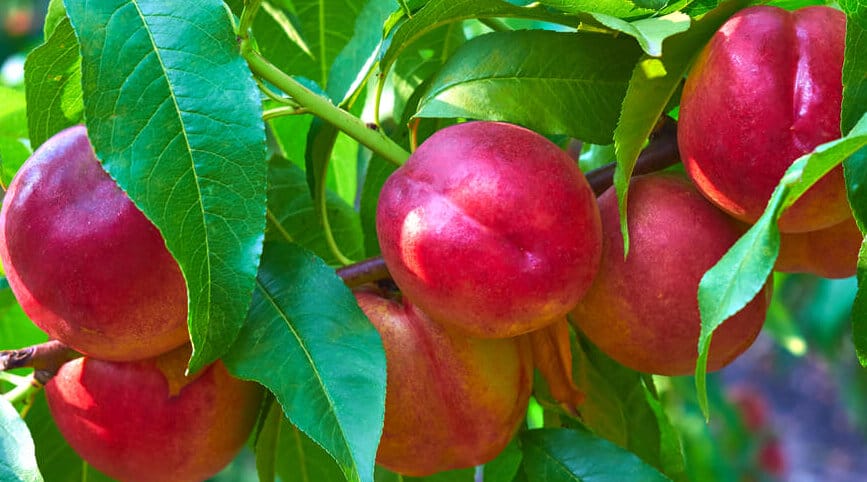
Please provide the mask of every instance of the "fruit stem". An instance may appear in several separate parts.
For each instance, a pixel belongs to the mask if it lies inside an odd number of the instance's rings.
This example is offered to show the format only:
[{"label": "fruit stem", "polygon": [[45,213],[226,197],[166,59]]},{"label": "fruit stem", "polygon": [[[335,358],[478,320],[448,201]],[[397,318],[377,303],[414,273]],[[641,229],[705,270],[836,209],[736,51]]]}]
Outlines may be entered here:
[{"label": "fruit stem", "polygon": [[328,99],[316,94],[272,64],[260,54],[250,47],[248,43],[244,43],[243,53],[252,72],[256,75],[269,82],[290,96],[299,104],[313,114],[336,127],[386,160],[398,166],[404,164],[409,156],[405,150],[380,131],[369,128],[363,121],[350,113],[332,104]]},{"label": "fruit stem", "polygon": [[382,257],[377,257],[371,258],[346,266],[337,270],[337,274],[341,277],[346,285],[351,288],[390,277],[390,275]]},{"label": "fruit stem", "polygon": [[41,385],[35,381],[34,375],[27,376],[24,381],[16,385],[13,389],[8,392],[3,394],[3,397],[12,404],[15,404],[27,398],[34,389],[38,389]]}]

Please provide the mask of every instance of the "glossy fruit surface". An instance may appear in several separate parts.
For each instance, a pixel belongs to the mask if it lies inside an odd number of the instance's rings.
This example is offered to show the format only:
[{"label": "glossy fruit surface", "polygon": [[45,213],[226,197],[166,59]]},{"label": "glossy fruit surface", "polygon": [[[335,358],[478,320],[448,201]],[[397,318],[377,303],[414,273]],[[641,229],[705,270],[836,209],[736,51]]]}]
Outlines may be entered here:
[{"label": "glossy fruit surface", "polygon": [[[615,191],[612,187],[599,198],[603,226],[604,246],[600,272],[584,299],[573,312],[573,319],[590,340],[615,360],[638,371],[666,375],[686,375],[694,373],[700,329],[700,318],[697,299],[699,281],[706,271],[717,262],[742,233],[742,226],[703,198],[683,175],[655,174],[633,178],[628,199],[629,254],[625,261]],[[714,331],[708,364],[709,371],[722,368],[750,346],[763,325],[769,299],[769,289],[765,288],[743,309]]]},{"label": "glossy fruit surface", "polygon": [[471,467],[485,463],[496,457],[508,443],[524,416],[533,383],[532,353],[526,338],[492,339],[472,338],[432,321],[416,307],[407,301],[399,303],[369,292],[357,292],[356,297],[360,306],[381,334],[386,353],[388,377],[384,431],[377,455],[377,462],[393,471],[412,476],[422,476],[453,469]]},{"label": "glossy fruit surface", "polygon": [[65,439],[83,459],[105,474],[125,482],[189,482],[205,480],[228,464],[243,446],[255,423],[262,394],[259,385],[232,378],[220,361],[210,365],[191,377],[183,376],[191,350],[186,345],[154,359],[124,363],[81,358],[65,364],[46,386],[46,394],[51,414]]},{"label": "glossy fruit surface", "polygon": [[863,237],[853,217],[848,220],[828,228],[804,233],[782,233],[780,241],[780,251],[774,267],[777,271],[793,273],[808,273],[827,278],[847,278],[856,274],[858,257]]},{"label": "glossy fruit surface", "polygon": [[597,271],[601,245],[598,210],[593,192],[572,158],[541,135],[517,126],[493,122],[468,122],[438,131],[420,146],[405,165],[392,174],[381,191],[377,213],[377,232],[384,259],[397,286],[434,320],[455,326],[476,337],[508,337],[531,331],[559,320],[582,297]]},{"label": "glossy fruit surface", "polygon": [[188,342],[186,286],[178,265],[167,249],[160,233],[102,168],[95,156],[83,125],[62,131],[44,143],[20,169],[10,186],[0,212],[0,257],[11,287],[23,309],[34,322],[51,336],[85,354],[108,360],[127,361],[156,356]]},{"label": "glossy fruit surface", "polygon": [[[792,162],[818,145],[841,137],[840,124],[845,26],[845,15],[841,11],[825,6],[808,7],[792,12],[769,6],[755,6],[740,11],[725,23],[701,53],[688,77],[682,96],[678,129],[678,145],[687,171],[702,193],[723,209],[745,222],[754,223],[764,210],[772,192]],[[839,166],[823,178],[803,197],[783,214],[778,223],[783,232],[804,232],[828,227],[841,222],[849,215],[842,170]]]}]

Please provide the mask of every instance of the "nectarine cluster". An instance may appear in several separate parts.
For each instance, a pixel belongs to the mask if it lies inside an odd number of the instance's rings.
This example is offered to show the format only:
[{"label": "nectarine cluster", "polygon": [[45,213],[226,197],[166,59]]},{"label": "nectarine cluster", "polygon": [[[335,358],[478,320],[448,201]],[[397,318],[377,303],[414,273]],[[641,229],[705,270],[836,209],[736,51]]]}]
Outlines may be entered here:
[{"label": "nectarine cluster", "polygon": [[[432,135],[384,185],[377,210],[377,233],[385,262],[403,297],[403,305],[359,293],[359,303],[383,335],[389,366],[385,437],[378,457],[381,463],[404,473],[417,474],[482,463],[494,455],[477,446],[461,444],[464,461],[440,444],[442,440],[467,442],[452,423],[424,431],[425,413],[438,413],[441,421],[463,416],[452,408],[444,414],[442,394],[419,396],[417,386],[439,374],[434,387],[451,387],[473,377],[487,395],[491,380],[470,369],[453,367],[439,358],[440,348],[481,338],[502,342],[545,328],[568,314],[578,329],[615,360],[638,371],[669,375],[691,374],[695,368],[701,323],[697,300],[698,282],[760,215],[784,171],[798,157],[839,135],[844,16],[823,6],[790,13],[770,6],[744,9],[721,28],[695,63],[683,93],[679,146],[689,178],[676,174],[653,174],[632,179],[627,209],[631,251],[625,257],[616,195],[612,187],[595,202],[576,164],[549,141],[525,129],[497,122],[467,122]],[[861,235],[850,214],[839,168],[821,181],[781,217],[780,227],[784,234],[777,269],[838,277],[852,275]],[[714,332],[707,368],[714,371],[726,365],[750,346],[764,323],[772,288],[769,280],[755,298]],[[393,440],[411,448],[426,444],[429,464],[395,455]],[[515,430],[505,415],[497,424],[487,417],[474,433],[480,437]],[[500,392],[501,399],[523,399],[509,369],[510,396]],[[430,332],[448,334],[448,339],[432,344]],[[470,404],[465,407],[490,416],[483,407]],[[483,367],[489,362],[480,354],[473,362]],[[461,397],[462,389],[452,389],[452,396]],[[511,364],[516,356],[499,356]]]},{"label": "nectarine cluster", "polygon": [[188,378],[184,373],[190,353],[185,280],[159,232],[99,164],[83,125],[60,132],[44,143],[20,169],[7,192],[0,214],[0,256],[10,285],[25,312],[46,334],[87,355],[64,365],[45,387],[51,413],[64,437],[79,455],[100,471],[124,481],[201,481],[222,469],[242,447],[253,427],[261,396],[259,385],[232,378],[219,361]]}]

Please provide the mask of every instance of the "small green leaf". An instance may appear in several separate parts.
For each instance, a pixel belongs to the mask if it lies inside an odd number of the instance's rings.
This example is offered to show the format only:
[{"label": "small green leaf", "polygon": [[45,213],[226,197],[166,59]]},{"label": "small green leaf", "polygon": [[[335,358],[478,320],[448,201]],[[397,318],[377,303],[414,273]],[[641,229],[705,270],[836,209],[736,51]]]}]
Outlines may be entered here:
[{"label": "small green leaf", "polygon": [[604,439],[595,436],[583,429],[538,429],[527,431],[521,435],[522,445],[524,452],[524,472],[529,482],[577,482],[581,481],[608,482],[637,481],[650,482],[671,480],[645,463],[636,455]]},{"label": "small green leaf", "polygon": [[[383,26],[390,15],[398,6],[396,0],[366,0],[357,15],[351,37],[333,60],[328,75],[327,94],[341,104],[352,95],[366,79],[381,45]],[[347,31],[336,31],[343,33]]]},{"label": "small green leaf", "polygon": [[326,190],[327,172],[337,138],[340,130],[316,117],[312,123],[308,135],[308,142],[305,154],[305,161],[308,184],[313,197],[314,209],[323,227],[323,233],[327,244],[331,252],[331,256],[342,265],[349,264],[353,261],[347,258],[335,241],[326,207]]},{"label": "small green leaf", "polygon": [[[279,240],[286,242],[294,242],[322,257],[330,265],[340,265],[339,261],[332,253],[309,192],[304,171],[282,157],[276,156],[270,161],[268,200],[268,228],[266,232],[266,241]],[[333,192],[328,191],[326,195],[326,208],[332,224],[332,233],[337,244],[350,258],[361,259],[364,255],[363,238],[359,216],[354,210]]]},{"label": "small green leaf", "polygon": [[46,43],[60,22],[66,17],[66,12],[62,0],[50,0],[47,9],[43,29],[44,40]]},{"label": "small green leaf", "polygon": [[[798,158],[787,170],[771,197],[764,213],[759,219],[701,279],[698,291],[698,300],[702,323],[698,346],[699,355],[696,367],[696,384],[700,406],[707,417],[708,405],[706,387],[706,366],[712,334],[724,321],[738,312],[765,286],[779,252],[779,233],[777,222],[779,215],[825,174],[863,147],[867,146],[867,115],[865,115],[846,137],[817,146],[812,152]],[[864,346],[855,345],[863,362]],[[859,317],[853,317],[853,323],[858,324]]]},{"label": "small green leaf", "polygon": [[4,136],[14,138],[24,138],[28,137],[26,115],[26,102],[24,92],[0,85],[0,99],[4,99],[0,107],[0,136]]},{"label": "small green leaf", "polygon": [[259,92],[241,55],[229,13],[220,0],[203,0],[193,3],[164,0],[106,0],[95,4],[81,0],[66,0],[65,5],[81,44],[85,111],[90,138],[105,168],[163,234],[186,279],[189,299],[189,329],[194,350],[189,369],[195,371],[223,355],[240,331],[253,289],[265,224],[266,158]]},{"label": "small green leaf", "polygon": [[29,158],[32,153],[26,141],[21,139],[0,135],[0,159],[3,159],[0,163],[0,184],[5,189],[9,184],[17,171],[24,162]]},{"label": "small green leaf", "polygon": [[255,440],[254,450],[255,452],[257,474],[260,482],[275,482],[276,478],[276,472],[277,446],[281,431],[282,425],[283,415],[281,407],[275,403],[271,403],[267,414],[258,435]]},{"label": "small green leaf", "polygon": [[258,381],[270,389],[293,424],[330,453],[350,481],[372,482],[376,450],[383,425],[386,375],[384,350],[378,333],[357,305],[351,292],[323,261],[295,245],[280,243],[267,243],[248,318],[232,350],[224,357],[224,361],[235,376]]},{"label": "small green leaf", "polygon": [[675,12],[664,16],[644,19],[628,22],[612,16],[598,13],[589,14],[602,24],[614,30],[622,32],[635,38],[645,53],[653,58],[662,56],[663,40],[689,29],[691,21],[690,17],[681,12]]},{"label": "small green leaf", "polygon": [[523,7],[501,0],[431,0],[408,20],[403,23],[394,31],[389,45],[380,62],[382,75],[387,74],[393,64],[403,51],[426,33],[446,24],[474,18],[525,18],[557,23],[576,28],[581,23],[577,17],[552,13],[542,5],[534,5]]},{"label": "small green leaf", "polygon": [[844,60],[842,72],[843,88],[843,96],[841,108],[841,132],[847,133],[867,110],[867,64],[867,25],[862,26],[850,20],[847,24],[846,41]]},{"label": "small green leaf", "polygon": [[483,470],[484,482],[513,482],[520,469],[523,458],[523,453],[517,442],[515,437],[495,459],[485,464]]},{"label": "small green leaf", "polygon": [[[417,92],[421,85],[435,74],[460,45],[467,41],[461,23],[451,23],[430,31],[415,42],[413,48],[405,49],[400,57],[396,61],[388,77],[380,76],[380,83],[385,82],[393,87],[394,97],[394,106],[392,110],[393,121],[398,122],[415,112],[418,103],[408,103],[415,96],[416,101],[420,99],[422,92]],[[403,129],[404,123],[400,122],[399,127]],[[377,87],[383,88],[386,86],[382,84]]]},{"label": "small green leaf", "polygon": [[657,5],[664,6],[662,0],[652,0],[642,1],[641,3],[651,3],[654,5],[639,5],[639,1],[634,3],[628,0],[543,0],[539,3],[567,12],[576,13],[593,12],[619,18],[633,19],[646,16],[655,12],[656,8],[652,8]]},{"label": "small green leaf", "polygon": [[69,20],[63,16],[46,42],[31,52],[25,62],[25,79],[29,136],[32,148],[36,149],[46,140],[62,129],[81,123],[83,119],[83,104],[81,78],[81,58],[79,54],[79,44]]},{"label": "small green leaf", "polygon": [[622,106],[619,120],[614,135],[617,163],[614,176],[625,254],[629,253],[629,237],[626,211],[629,183],[636,161],[647,139],[695,58],[717,30],[730,16],[745,5],[746,0],[733,0],[724,4],[698,21],[687,31],[667,39],[663,56],[659,59],[647,54],[643,55],[634,69]]},{"label": "small green leaf", "polygon": [[0,480],[7,482],[39,482],[43,480],[37,466],[34,442],[28,428],[15,409],[4,397],[0,397]]},{"label": "small green leaf", "polygon": [[[491,33],[474,39],[461,46],[440,71],[420,104],[417,117],[464,117],[476,119],[510,121],[545,134],[567,134],[592,143],[603,144],[611,142],[629,79],[641,51],[634,42],[624,37],[617,38],[602,34],[557,32],[530,30]],[[558,52],[556,63],[551,61],[550,52]]]},{"label": "small green leaf", "polygon": [[273,482],[275,474],[283,481],[301,481],[305,482],[324,481],[340,481],[345,479],[339,467],[323,449],[290,423],[284,416],[279,404],[273,404],[270,410],[262,432],[256,446],[256,462],[260,482]]},{"label": "small green leaf", "polygon": [[665,438],[665,434],[673,430],[665,414],[655,409],[654,403],[658,403],[650,393],[641,374],[614,361],[590,342],[585,336],[580,334],[572,340],[573,364],[573,377],[577,386],[586,396],[585,402],[580,409],[583,424],[597,434],[633,452],[650,465],[670,475],[679,474],[683,469],[683,457],[677,442]]}]

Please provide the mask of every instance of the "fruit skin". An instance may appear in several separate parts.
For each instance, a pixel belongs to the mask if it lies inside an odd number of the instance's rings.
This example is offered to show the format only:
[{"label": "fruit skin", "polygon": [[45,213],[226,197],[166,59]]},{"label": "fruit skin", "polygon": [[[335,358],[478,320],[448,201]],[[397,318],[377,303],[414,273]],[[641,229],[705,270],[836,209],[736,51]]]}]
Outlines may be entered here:
[{"label": "fruit skin", "polygon": [[109,362],[86,357],[66,363],[45,388],[50,411],[61,433],[73,449],[86,461],[105,474],[125,482],[184,482],[201,481],[218,472],[234,458],[246,441],[256,421],[262,393],[258,384],[232,378],[220,361],[205,368],[190,378],[183,376],[191,347],[184,346],[157,358],[129,363]]},{"label": "fruit skin", "polygon": [[[704,195],[729,213],[746,222],[754,223],[764,210],[774,188],[792,162],[818,145],[841,137],[840,124],[845,26],[845,16],[841,11],[824,6],[808,7],[792,12],[769,6],[754,6],[740,11],[723,25],[697,59],[684,87],[679,115],[678,140],[681,156],[688,173]],[[828,227],[843,221],[849,214],[842,168],[837,166],[780,217],[779,225],[782,232],[804,232]]]},{"label": "fruit skin", "polygon": [[[655,174],[632,178],[628,201],[628,222],[630,241],[628,258],[624,261],[616,196],[613,188],[608,189],[599,199],[603,228],[604,247],[599,275],[585,297],[572,313],[575,322],[594,344],[621,364],[639,371],[665,375],[685,375],[693,373],[697,356],[697,344],[700,331],[700,318],[697,299],[699,281],[706,271],[715,264],[743,232],[738,223],[707,201],[683,176],[672,174]],[[763,325],[770,295],[770,283],[745,308],[723,323],[713,334],[707,370],[716,370],[726,365],[751,345]]]},{"label": "fruit skin", "polygon": [[853,217],[848,220],[828,228],[804,233],[782,233],[780,241],[780,251],[774,267],[776,271],[792,273],[808,273],[827,278],[846,278],[856,275],[858,256],[862,243],[863,237]]},{"label": "fruit skin", "polygon": [[96,158],[83,125],[63,130],[45,142],[20,169],[10,186],[0,212],[0,255],[10,286],[24,310],[37,325],[51,336],[85,354],[108,360],[129,361],[156,356],[188,342],[186,286],[179,267],[167,249],[159,231],[139,210],[103,169]]},{"label": "fruit skin", "polygon": [[508,443],[524,417],[533,382],[532,354],[526,337],[503,339],[482,339],[467,337],[462,333],[432,321],[406,298],[400,303],[363,290],[355,295],[359,305],[380,333],[386,353],[388,378],[384,430],[377,456],[377,462],[393,471],[412,476],[424,476],[443,471],[480,465],[494,459]]},{"label": "fruit skin", "polygon": [[581,171],[567,154],[542,136],[521,127],[497,122],[469,122],[441,129],[420,146],[405,165],[392,174],[381,191],[377,212],[377,233],[385,262],[397,286],[434,320],[460,328],[474,337],[510,337],[537,329],[561,319],[578,302],[596,274],[601,248],[601,234],[595,197]]}]

